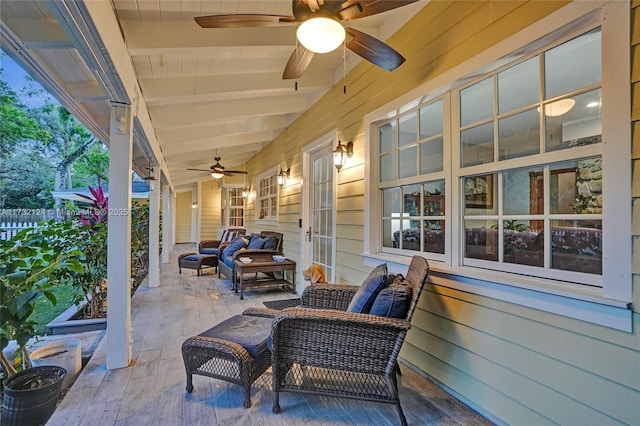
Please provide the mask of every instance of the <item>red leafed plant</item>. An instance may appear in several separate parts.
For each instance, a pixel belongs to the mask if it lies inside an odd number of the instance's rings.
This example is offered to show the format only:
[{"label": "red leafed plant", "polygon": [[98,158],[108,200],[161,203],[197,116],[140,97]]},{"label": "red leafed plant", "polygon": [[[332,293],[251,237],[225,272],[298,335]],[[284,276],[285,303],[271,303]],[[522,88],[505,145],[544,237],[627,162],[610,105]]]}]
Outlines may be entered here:
[{"label": "red leafed plant", "polygon": [[82,213],[79,219],[79,222],[92,228],[98,224],[106,224],[108,217],[108,198],[104,193],[101,187],[99,186],[95,189],[89,186],[88,188],[92,195],[92,196],[76,193],[80,197],[84,198],[90,201],[93,206],[88,212]]}]

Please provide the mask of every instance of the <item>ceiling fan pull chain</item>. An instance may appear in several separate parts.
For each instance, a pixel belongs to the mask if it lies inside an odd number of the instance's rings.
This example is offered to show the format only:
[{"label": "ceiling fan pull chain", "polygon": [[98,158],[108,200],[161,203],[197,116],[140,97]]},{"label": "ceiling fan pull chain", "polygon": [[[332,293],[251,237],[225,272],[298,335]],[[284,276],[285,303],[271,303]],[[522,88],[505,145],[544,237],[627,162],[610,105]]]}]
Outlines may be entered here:
[{"label": "ceiling fan pull chain", "polygon": [[346,77],[346,37],[343,43],[343,90],[343,94],[346,95],[347,94]]},{"label": "ceiling fan pull chain", "polygon": [[295,91],[298,91],[298,82],[296,79],[295,83],[294,88],[295,86]]}]

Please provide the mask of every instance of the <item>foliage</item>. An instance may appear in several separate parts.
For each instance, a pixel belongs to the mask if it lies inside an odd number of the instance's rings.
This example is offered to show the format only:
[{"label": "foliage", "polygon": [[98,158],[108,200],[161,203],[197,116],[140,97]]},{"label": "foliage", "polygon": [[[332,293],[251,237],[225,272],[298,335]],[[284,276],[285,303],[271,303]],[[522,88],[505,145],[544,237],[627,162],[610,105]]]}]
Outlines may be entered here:
[{"label": "foliage", "polygon": [[55,304],[51,303],[46,297],[40,297],[37,302],[33,314],[28,318],[36,324],[34,327],[36,335],[43,335],[50,330],[45,326],[68,308],[76,303],[78,299],[82,297],[79,293],[77,287],[73,285],[72,280],[64,279],[50,290],[54,295],[56,300]]},{"label": "foliage", "polygon": [[[517,220],[505,220],[503,224],[504,229],[507,230],[512,230],[518,232],[522,232],[529,231],[530,227],[527,225],[523,223],[518,223]],[[497,229],[499,225],[492,225],[492,229]]]},{"label": "foliage", "polygon": [[143,204],[133,201],[131,211],[132,215],[131,220],[131,275],[133,280],[132,287],[132,295],[140,284],[148,274],[149,262],[149,205]]},{"label": "foliage", "polygon": [[93,188],[88,188],[92,195],[88,196],[81,194],[75,194],[90,201],[90,208],[88,213],[83,213],[79,219],[75,234],[71,236],[69,243],[79,248],[82,253],[81,259],[82,263],[82,271],[76,273],[73,277],[74,284],[80,287],[86,301],[86,314],[91,318],[105,317],[106,313],[105,301],[107,297],[106,288],[103,283],[107,276],[107,240],[108,200],[101,187]]},{"label": "foliage", "polygon": [[55,304],[57,300],[51,290],[60,280],[80,271],[79,252],[76,247],[68,247],[66,237],[73,231],[73,223],[56,223],[52,221],[33,229],[25,229],[8,241],[0,241],[0,363],[7,376],[17,372],[2,352],[10,340],[16,340],[25,355],[24,360],[25,367],[29,365],[28,353],[25,347],[28,340],[35,335],[35,321],[30,317],[34,310],[37,301],[42,295]]},{"label": "foliage", "polygon": [[109,158],[109,153],[107,148],[102,144],[96,143],[81,156],[72,166],[72,187],[83,187],[89,185],[101,186],[102,182],[108,182]]}]

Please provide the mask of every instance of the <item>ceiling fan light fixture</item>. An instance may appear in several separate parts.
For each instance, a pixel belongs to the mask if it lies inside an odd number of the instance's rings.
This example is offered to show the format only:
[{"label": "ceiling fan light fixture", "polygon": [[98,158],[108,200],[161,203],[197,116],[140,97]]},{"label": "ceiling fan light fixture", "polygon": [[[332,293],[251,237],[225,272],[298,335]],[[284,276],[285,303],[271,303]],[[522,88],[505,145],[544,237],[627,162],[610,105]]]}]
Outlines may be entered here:
[{"label": "ceiling fan light fixture", "polygon": [[332,51],[339,47],[343,42],[345,38],[345,29],[339,22],[333,19],[325,17],[315,17],[305,21],[297,28],[297,37],[300,43],[307,49],[315,53],[327,53]]},{"label": "ceiling fan light fixture", "polygon": [[220,179],[224,177],[224,173],[222,172],[217,171],[213,171],[212,173],[211,171],[211,177],[215,179]]}]

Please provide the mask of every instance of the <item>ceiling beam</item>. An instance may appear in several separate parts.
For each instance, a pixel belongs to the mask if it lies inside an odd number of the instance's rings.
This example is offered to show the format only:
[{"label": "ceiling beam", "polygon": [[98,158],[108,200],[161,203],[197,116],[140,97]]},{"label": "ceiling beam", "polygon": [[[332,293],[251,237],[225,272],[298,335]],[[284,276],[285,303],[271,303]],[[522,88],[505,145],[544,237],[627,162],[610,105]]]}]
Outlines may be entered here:
[{"label": "ceiling beam", "polygon": [[234,135],[218,135],[196,141],[187,140],[182,143],[161,144],[165,157],[170,158],[175,155],[191,154],[195,152],[200,152],[207,151],[212,157],[215,149],[227,146],[231,146],[235,149],[240,146],[257,143],[270,142],[279,134],[281,130],[268,130],[259,132],[238,134]]},{"label": "ceiling beam", "polygon": [[[150,78],[145,78],[140,80],[148,105],[170,104],[221,99],[231,99],[243,97],[252,97],[262,93],[287,92],[294,93],[294,86],[292,82],[282,79],[282,72],[274,73],[237,74]],[[298,83],[298,94],[321,88],[329,88],[333,86],[333,81],[331,73],[315,71],[303,74]]]},{"label": "ceiling beam", "polygon": [[304,112],[308,106],[307,98],[295,96],[274,96],[255,99],[249,102],[245,99],[237,100],[232,100],[222,103],[215,102],[202,104],[154,107],[148,108],[156,129],[184,127],[214,123],[240,119],[244,117],[255,117]]},{"label": "ceiling beam", "polygon": [[197,48],[200,53],[204,48],[213,51],[231,47],[253,51],[258,47],[262,50],[269,49],[276,51],[290,51],[296,42],[295,27],[291,26],[260,28],[239,28],[205,29],[198,26],[195,21],[124,21],[120,22],[127,36],[126,42],[128,51],[132,55],[146,55],[178,51],[187,52],[191,49]]},{"label": "ceiling beam", "polygon": [[297,116],[296,114],[286,115],[281,115],[247,118],[208,125],[197,125],[184,128],[174,128],[158,129],[156,133],[159,140],[163,146],[174,143],[180,143],[186,140],[196,140],[201,139],[203,135],[231,135],[286,128]]}]

